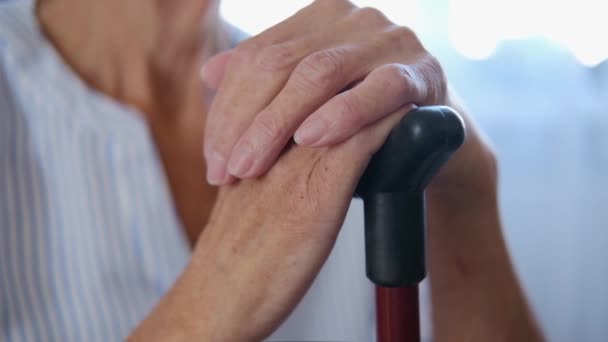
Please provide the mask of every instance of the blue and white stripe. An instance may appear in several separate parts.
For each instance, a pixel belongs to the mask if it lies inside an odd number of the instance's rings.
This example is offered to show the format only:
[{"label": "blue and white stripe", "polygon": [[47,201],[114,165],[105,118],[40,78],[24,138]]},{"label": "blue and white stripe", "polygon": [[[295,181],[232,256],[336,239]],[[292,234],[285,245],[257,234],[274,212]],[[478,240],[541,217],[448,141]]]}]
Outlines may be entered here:
[{"label": "blue and white stripe", "polygon": [[65,65],[40,33],[29,2],[3,2],[0,8],[0,341],[114,341],[123,339],[148,312],[171,285],[188,260],[189,250],[176,216],[154,145],[144,122],[136,111],[121,105],[86,87]]}]

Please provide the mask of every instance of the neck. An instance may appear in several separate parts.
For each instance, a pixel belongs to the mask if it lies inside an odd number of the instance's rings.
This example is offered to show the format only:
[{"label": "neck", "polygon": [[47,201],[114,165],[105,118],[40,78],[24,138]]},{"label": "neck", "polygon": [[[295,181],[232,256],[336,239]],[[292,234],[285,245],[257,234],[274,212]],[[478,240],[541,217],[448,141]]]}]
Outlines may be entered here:
[{"label": "neck", "polygon": [[204,226],[214,201],[216,191],[204,182],[205,166],[202,155],[202,146],[205,114],[204,91],[199,72],[205,47],[201,31],[203,15],[207,9],[208,0],[38,0],[36,12],[43,30],[67,63],[91,86],[121,102],[137,107],[145,117],[161,157],[176,207],[189,239],[193,243]]},{"label": "neck", "polygon": [[[168,96],[184,94],[181,88],[192,85],[201,65],[204,39],[202,35],[202,18],[208,6],[208,0],[178,1],[123,0],[86,1],[80,0],[39,0],[35,9],[43,30],[69,65],[91,86],[122,102],[133,105],[146,114],[152,115],[159,110],[159,93],[162,89],[162,98],[166,102]],[[184,99],[174,99],[170,102],[180,102]]]}]

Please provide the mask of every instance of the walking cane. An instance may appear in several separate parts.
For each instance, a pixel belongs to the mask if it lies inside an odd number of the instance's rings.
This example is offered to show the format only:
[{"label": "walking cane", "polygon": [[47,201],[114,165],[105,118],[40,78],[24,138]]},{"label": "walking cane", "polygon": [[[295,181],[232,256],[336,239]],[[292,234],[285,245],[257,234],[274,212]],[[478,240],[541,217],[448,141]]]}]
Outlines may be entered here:
[{"label": "walking cane", "polygon": [[408,113],[393,130],[380,150],[374,155],[357,188],[355,195],[362,198],[364,202],[365,228],[366,272],[369,279],[376,284],[377,342],[420,342],[418,284],[425,278],[425,220],[424,189],[439,170],[450,157],[464,142],[465,133],[462,118],[451,108],[443,106],[419,107]]}]

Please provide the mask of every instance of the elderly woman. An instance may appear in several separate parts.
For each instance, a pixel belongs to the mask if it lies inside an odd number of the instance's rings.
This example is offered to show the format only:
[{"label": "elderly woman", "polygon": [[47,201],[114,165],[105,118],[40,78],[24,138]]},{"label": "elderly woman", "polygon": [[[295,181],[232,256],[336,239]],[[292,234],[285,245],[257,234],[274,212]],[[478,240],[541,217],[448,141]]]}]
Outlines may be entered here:
[{"label": "elderly woman", "polygon": [[[358,178],[395,123],[414,105],[449,104],[466,114],[447,87],[441,67],[408,28],[395,25],[375,9],[359,8],[344,0],[317,1],[276,26],[235,46],[239,34],[218,19],[217,3],[209,0],[3,1],[0,10],[0,341],[63,341],[156,340],[245,341],[272,338],[303,340],[373,340],[372,287],[365,281],[360,260],[359,232],[345,229],[338,238]],[[465,144],[428,189],[429,233],[429,261],[435,338],[439,341],[540,341],[513,271],[501,233],[497,204],[497,175],[493,153],[471,121],[467,119],[469,133]],[[329,255],[340,260],[321,269]]]}]

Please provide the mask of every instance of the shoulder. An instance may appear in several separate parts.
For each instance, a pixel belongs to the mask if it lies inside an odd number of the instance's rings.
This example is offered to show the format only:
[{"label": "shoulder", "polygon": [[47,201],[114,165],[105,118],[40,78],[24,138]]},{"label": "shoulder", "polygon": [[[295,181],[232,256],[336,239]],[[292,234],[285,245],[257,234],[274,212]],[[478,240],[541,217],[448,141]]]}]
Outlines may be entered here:
[{"label": "shoulder", "polygon": [[64,86],[58,87],[57,76],[60,72],[53,61],[52,54],[40,29],[34,13],[33,2],[28,0],[9,0],[0,2],[0,120],[8,122],[7,126],[30,121],[29,118],[40,114],[40,108],[50,108],[61,103],[51,94]]},{"label": "shoulder", "polygon": [[4,98],[2,106],[9,105],[20,92],[20,88],[31,86],[31,82],[36,81],[28,76],[44,58],[44,39],[42,34],[38,31],[38,27],[33,14],[33,2],[26,0],[11,0],[7,1],[0,1],[0,97]]},{"label": "shoulder", "polygon": [[23,57],[27,55],[26,47],[32,46],[31,31],[28,26],[27,17],[31,4],[29,1],[12,1],[0,2],[0,118],[5,124],[14,120],[9,120],[10,116],[14,114],[15,101],[18,91],[16,90],[18,82],[17,81],[20,67],[17,62],[24,62]]},{"label": "shoulder", "polygon": [[14,63],[13,67],[26,65],[38,56],[41,46],[40,42],[43,41],[43,37],[39,30],[33,14],[33,3],[28,0],[10,0],[8,1],[0,1],[0,55],[3,57],[4,63]]},{"label": "shoulder", "polygon": [[38,126],[38,118],[45,115],[50,119],[68,123],[72,125],[77,122],[94,130],[112,135],[120,134],[135,139],[140,139],[147,134],[145,124],[136,109],[125,105],[89,87],[69,66],[44,33],[36,17],[32,0],[0,0],[0,116],[17,113]]}]

